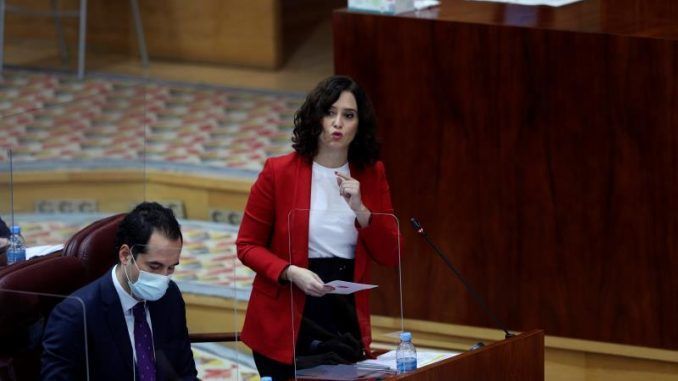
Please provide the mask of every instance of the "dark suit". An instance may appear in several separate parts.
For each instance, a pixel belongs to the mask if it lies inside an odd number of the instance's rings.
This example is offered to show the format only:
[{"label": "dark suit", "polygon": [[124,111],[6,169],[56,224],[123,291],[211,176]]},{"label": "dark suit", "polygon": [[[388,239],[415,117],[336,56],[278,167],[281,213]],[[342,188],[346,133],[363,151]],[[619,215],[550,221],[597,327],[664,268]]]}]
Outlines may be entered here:
[{"label": "dark suit", "polygon": [[[86,380],[85,341],[87,346],[90,379],[100,381],[133,380],[133,354],[128,332],[120,301],[112,279],[111,271],[107,271],[102,277],[75,292],[72,296],[80,299],[84,304],[86,315],[86,341],[83,334],[85,330],[82,304],[75,298],[66,299],[56,306],[50,315],[43,339],[42,380]],[[174,282],[170,282],[167,292],[162,298],[154,302],[148,302],[155,348],[158,373],[158,380],[196,380],[197,375],[188,337],[185,318],[185,306],[179,290]]]}]

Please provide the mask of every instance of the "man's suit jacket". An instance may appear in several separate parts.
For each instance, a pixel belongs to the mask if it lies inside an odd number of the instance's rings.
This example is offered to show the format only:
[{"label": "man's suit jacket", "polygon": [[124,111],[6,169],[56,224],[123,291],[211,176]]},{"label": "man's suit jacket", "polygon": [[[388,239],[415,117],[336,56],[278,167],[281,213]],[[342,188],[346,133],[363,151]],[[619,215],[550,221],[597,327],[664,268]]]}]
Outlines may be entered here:
[{"label": "man's suit jacket", "polygon": [[[309,212],[311,195],[312,163],[294,152],[284,156],[268,159],[256,182],[252,187],[236,243],[239,260],[256,272],[241,338],[251,349],[279,362],[291,364],[305,300],[305,296],[301,290],[293,286],[292,297],[288,285],[278,282],[281,273],[290,263],[300,267],[308,268],[308,244]],[[359,168],[349,163],[351,176],[360,182],[361,196],[363,203],[372,213],[369,226],[362,228],[356,225],[358,233],[354,266],[354,281],[364,283],[369,283],[368,257],[385,266],[396,266],[398,262],[400,236],[396,220],[393,215],[389,188],[382,163],[378,161],[375,165]],[[369,292],[355,293],[355,303],[363,347],[368,351],[371,341],[369,305]],[[289,307],[294,302],[294,311]]]},{"label": "man's suit jacket", "polygon": [[[77,291],[54,308],[49,317],[43,339],[42,380],[66,380],[70,381],[86,379],[86,368],[85,364],[89,364],[89,380],[108,381],[133,380],[133,352],[120,301],[113,283],[111,271],[107,271],[102,277]],[[174,282],[170,282],[167,293],[157,301],[148,303],[156,355],[156,363],[158,371],[158,380],[196,380],[197,374],[188,338],[185,317],[185,305],[178,288]]]}]

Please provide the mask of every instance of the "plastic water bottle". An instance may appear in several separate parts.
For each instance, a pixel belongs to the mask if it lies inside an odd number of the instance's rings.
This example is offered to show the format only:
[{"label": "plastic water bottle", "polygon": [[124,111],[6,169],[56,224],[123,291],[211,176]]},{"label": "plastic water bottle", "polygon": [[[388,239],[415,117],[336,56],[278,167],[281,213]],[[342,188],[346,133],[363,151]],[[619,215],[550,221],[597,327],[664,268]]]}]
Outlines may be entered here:
[{"label": "plastic water bottle", "polygon": [[397,369],[398,373],[403,373],[412,371],[417,368],[417,362],[416,349],[412,342],[412,337],[410,332],[402,332],[400,335],[400,339],[401,341],[398,346],[396,352],[396,361]]},{"label": "plastic water bottle", "polygon": [[26,250],[23,237],[21,235],[21,231],[19,226],[15,225],[10,228],[11,233],[9,241],[9,246],[7,250],[7,264],[9,265],[26,260]]},{"label": "plastic water bottle", "polygon": [[272,378],[267,376],[263,376],[265,377],[261,377],[260,380],[261,381],[272,381]]}]

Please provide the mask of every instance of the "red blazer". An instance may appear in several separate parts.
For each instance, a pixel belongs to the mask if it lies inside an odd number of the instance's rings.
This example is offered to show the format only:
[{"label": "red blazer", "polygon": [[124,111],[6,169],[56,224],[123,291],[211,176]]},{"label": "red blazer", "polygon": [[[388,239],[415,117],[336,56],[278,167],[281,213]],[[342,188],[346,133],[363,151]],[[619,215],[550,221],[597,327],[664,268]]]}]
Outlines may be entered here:
[{"label": "red blazer", "polygon": [[[278,281],[282,271],[291,263],[297,266],[308,268],[308,211],[310,207],[312,163],[296,153],[292,153],[267,160],[261,173],[252,187],[236,241],[238,257],[246,265],[256,272],[241,338],[252,350],[279,362],[291,364],[305,300],[305,294],[297,288]],[[372,213],[370,224],[364,228],[358,227],[358,240],[356,245],[354,278],[356,282],[369,283],[368,256],[380,264],[387,266],[396,266],[399,261],[399,244],[400,236],[396,220],[391,216],[377,213],[393,213],[389,189],[382,162],[378,162],[374,165],[360,169],[349,164],[351,176],[360,182],[362,201]],[[364,348],[369,352],[371,340],[369,304],[369,292],[357,292],[355,296],[356,310]],[[292,322],[291,306],[293,301],[295,314]],[[291,243],[288,233],[288,226],[292,226]]]}]

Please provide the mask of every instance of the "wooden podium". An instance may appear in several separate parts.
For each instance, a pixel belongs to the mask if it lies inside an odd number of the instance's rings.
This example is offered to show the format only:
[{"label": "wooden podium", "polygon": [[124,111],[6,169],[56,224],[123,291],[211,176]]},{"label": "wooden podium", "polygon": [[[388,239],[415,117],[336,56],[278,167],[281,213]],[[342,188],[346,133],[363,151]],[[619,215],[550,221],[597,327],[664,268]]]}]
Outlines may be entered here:
[{"label": "wooden podium", "polygon": [[446,360],[423,367],[414,372],[397,376],[388,380],[428,381],[473,381],[477,380],[490,381],[498,380],[507,381],[544,381],[544,332],[540,330],[533,330],[505,340],[499,341],[472,352],[467,352]]}]

